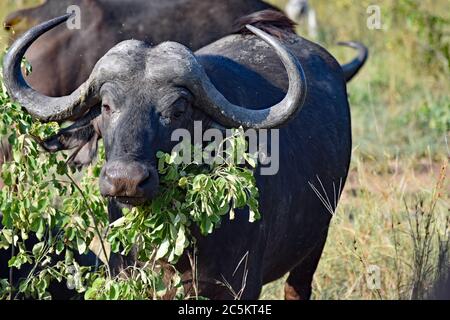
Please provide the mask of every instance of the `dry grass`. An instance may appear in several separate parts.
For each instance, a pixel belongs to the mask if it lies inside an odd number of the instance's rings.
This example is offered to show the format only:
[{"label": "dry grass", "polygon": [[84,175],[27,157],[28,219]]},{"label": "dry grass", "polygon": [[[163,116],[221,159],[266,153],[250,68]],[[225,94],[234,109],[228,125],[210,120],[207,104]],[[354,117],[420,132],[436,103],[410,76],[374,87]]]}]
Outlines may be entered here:
[{"label": "dry grass", "polygon": [[[449,155],[450,89],[448,68],[437,59],[431,64],[424,62],[421,47],[427,41],[417,35],[417,30],[408,26],[406,20],[411,17],[400,12],[393,12],[396,1],[379,1],[387,29],[382,31],[369,31],[365,25],[367,1],[341,1],[333,2],[333,10],[328,2],[311,0],[317,11],[323,30],[319,40],[342,61],[350,60],[351,52],[337,48],[332,44],[340,40],[361,40],[370,47],[371,57],[361,74],[349,86],[349,90],[352,112],[354,145],[350,175],[341,202],[332,222],[327,243],[313,282],[313,299],[423,299],[430,295],[437,278],[450,262],[449,250],[449,174],[448,163]],[[420,10],[439,15],[445,13],[449,19],[449,3],[445,1],[423,1]],[[261,294],[264,299],[283,299],[284,278],[266,286]],[[380,279],[380,288],[372,285],[376,277],[378,268]]]}]

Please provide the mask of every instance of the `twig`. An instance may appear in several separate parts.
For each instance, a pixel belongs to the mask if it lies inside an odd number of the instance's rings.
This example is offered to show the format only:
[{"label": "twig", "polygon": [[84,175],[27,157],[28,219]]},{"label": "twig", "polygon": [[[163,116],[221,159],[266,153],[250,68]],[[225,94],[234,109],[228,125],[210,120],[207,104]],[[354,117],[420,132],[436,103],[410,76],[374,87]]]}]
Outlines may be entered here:
[{"label": "twig", "polygon": [[[13,230],[13,235],[12,240],[13,238],[11,249],[11,258],[14,257],[15,253],[15,249],[14,238],[15,238],[14,229]],[[13,283],[13,276],[14,272],[12,266],[9,270],[9,281],[12,289]],[[10,291],[9,300],[12,300],[12,290]]]},{"label": "twig", "polygon": [[[90,214],[92,219],[93,219],[94,225],[94,229],[97,234],[99,238],[102,249],[105,259],[105,261],[108,261],[108,258],[102,234],[99,229],[98,226],[98,222],[95,216],[84,193],[72,177],[67,171],[65,174],[70,180],[80,193],[82,196],[87,206],[89,214]],[[111,279],[111,271],[108,263],[106,263],[106,267],[109,279],[110,277]]]}]

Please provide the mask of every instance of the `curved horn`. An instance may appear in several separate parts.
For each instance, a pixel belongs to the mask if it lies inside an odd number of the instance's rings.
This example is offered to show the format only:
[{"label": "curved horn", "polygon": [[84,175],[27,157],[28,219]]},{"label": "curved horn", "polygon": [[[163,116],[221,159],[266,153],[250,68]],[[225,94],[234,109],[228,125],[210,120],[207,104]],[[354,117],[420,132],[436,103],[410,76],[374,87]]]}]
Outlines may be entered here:
[{"label": "curved horn", "polygon": [[278,127],[286,123],[294,117],[302,108],[305,102],[307,87],[306,79],[303,68],[296,57],[276,39],[268,34],[250,25],[245,26],[253,33],[269,44],[277,53],[286,69],[289,80],[289,87],[285,98],[277,104],[266,109],[258,110],[252,110],[232,104],[218,91],[204,72],[201,76],[201,87],[204,92],[200,95],[206,98],[199,105],[200,108],[222,125],[230,127],[239,127],[260,129],[265,128],[273,128]]},{"label": "curved horn", "polygon": [[89,80],[83,84],[75,91],[70,95],[62,97],[49,97],[37,92],[28,85],[23,77],[21,69],[21,62],[25,53],[35,40],[48,31],[68,20],[71,14],[68,14],[51,20],[32,28],[23,34],[10,48],[4,58],[3,67],[3,77],[6,88],[12,98],[23,106],[33,117],[45,122],[54,121],[60,122],[69,119],[73,119],[78,117],[85,113],[88,109],[96,103],[93,98],[95,90],[93,86],[93,81]]},{"label": "curved horn", "polygon": [[368,48],[361,43],[353,41],[348,42],[337,42],[338,45],[350,47],[356,49],[358,52],[358,56],[353,60],[347,64],[341,66],[347,83],[348,83],[358,72],[364,65],[368,57]]}]

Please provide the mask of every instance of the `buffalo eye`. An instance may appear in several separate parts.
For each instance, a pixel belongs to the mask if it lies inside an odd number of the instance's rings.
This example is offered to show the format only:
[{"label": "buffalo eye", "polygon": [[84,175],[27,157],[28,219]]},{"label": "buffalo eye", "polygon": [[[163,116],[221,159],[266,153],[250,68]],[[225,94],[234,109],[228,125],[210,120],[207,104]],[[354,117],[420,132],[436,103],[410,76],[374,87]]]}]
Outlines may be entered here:
[{"label": "buffalo eye", "polygon": [[103,112],[109,113],[111,110],[110,106],[107,104],[103,104],[102,107],[102,111],[105,111]]},{"label": "buffalo eye", "polygon": [[185,113],[182,111],[175,111],[173,115],[174,118],[177,119],[181,118],[181,116]]},{"label": "buffalo eye", "polygon": [[188,101],[184,98],[179,98],[172,106],[173,112],[172,110],[172,115],[174,119],[178,119],[182,117],[186,110],[188,106]]}]

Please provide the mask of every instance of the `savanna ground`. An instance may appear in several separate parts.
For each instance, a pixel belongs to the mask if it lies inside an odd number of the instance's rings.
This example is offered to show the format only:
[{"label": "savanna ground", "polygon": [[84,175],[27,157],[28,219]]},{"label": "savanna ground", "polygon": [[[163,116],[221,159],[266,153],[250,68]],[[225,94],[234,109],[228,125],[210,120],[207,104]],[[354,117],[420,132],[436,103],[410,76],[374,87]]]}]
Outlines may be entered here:
[{"label": "savanna ground", "polygon": [[[336,47],[336,41],[359,40],[370,48],[370,59],[362,71],[348,86],[353,121],[353,152],[350,174],[337,211],[333,217],[327,244],[313,282],[313,299],[419,299],[428,297],[443,265],[449,264],[449,180],[450,84],[450,2],[443,0],[393,0],[363,1],[339,0],[333,1],[311,0],[319,21],[320,32],[317,41],[335,55],[341,63],[350,60],[355,54],[352,50]],[[366,11],[369,5],[377,5],[381,8],[382,30],[370,30],[365,23],[369,15]],[[283,279],[265,286],[261,297],[265,299],[283,299]],[[3,0],[0,5],[0,19],[18,6],[33,4],[38,1],[21,1]],[[7,34],[1,32],[0,45],[5,46]],[[285,0],[271,0],[277,6],[284,6]],[[305,26],[299,25],[298,34],[306,35]]]}]

